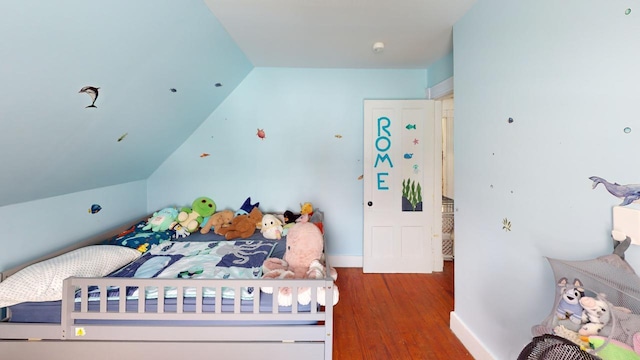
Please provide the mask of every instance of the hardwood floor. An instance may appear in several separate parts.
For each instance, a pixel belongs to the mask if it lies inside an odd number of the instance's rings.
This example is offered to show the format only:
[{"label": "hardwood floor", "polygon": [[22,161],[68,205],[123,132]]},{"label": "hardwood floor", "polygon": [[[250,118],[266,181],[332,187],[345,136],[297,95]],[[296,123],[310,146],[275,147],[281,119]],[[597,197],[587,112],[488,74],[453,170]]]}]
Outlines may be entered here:
[{"label": "hardwood floor", "polygon": [[422,360],[439,359],[450,359],[461,360],[473,358],[449,328],[449,317],[453,307],[453,262],[445,261],[444,272],[431,274],[364,274],[361,268],[338,268],[338,277],[337,284],[341,294],[340,299],[334,310],[334,347],[333,356],[334,360],[357,359],[418,359]]}]

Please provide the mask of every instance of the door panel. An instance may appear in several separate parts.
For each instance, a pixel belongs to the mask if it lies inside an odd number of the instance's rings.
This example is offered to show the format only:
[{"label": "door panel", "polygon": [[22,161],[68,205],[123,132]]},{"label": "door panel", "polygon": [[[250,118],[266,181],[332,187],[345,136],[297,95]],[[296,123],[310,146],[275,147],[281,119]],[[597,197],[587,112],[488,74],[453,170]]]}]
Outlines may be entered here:
[{"label": "door panel", "polygon": [[426,100],[365,100],[364,107],[364,258],[363,268],[365,272],[406,272],[425,273],[442,270],[441,237],[441,124],[438,112],[440,108],[439,102]]}]

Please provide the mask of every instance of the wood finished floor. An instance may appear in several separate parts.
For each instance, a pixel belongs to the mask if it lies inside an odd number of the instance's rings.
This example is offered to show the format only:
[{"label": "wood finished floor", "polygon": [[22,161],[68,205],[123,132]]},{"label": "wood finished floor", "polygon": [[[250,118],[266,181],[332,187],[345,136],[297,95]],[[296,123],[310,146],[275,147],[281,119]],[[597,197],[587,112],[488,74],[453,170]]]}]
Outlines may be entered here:
[{"label": "wood finished floor", "polygon": [[439,359],[448,359],[463,360],[473,358],[449,328],[449,317],[454,305],[453,276],[453,262],[445,261],[443,272],[431,274],[364,274],[361,268],[338,268],[338,277],[337,284],[341,294],[339,302],[334,309],[334,345],[333,358],[337,360],[418,359],[422,360]]}]

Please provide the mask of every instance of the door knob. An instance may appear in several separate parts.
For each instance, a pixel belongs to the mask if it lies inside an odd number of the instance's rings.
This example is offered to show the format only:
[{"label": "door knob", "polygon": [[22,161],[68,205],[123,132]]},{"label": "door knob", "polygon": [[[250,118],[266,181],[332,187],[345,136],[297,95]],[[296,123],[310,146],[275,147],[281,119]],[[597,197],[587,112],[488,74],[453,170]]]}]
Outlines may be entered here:
[{"label": "door knob", "polygon": [[367,204],[368,206],[372,206],[373,204],[370,200]]}]

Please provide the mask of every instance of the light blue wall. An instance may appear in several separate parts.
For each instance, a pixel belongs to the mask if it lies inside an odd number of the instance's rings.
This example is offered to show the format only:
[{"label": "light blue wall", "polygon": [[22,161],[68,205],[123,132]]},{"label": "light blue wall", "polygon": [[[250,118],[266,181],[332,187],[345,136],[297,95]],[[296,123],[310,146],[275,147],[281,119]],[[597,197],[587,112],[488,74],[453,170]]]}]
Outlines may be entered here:
[{"label": "light blue wall", "polygon": [[[0,240],[2,249],[0,253],[0,271],[8,269],[91,236],[127,223],[146,214],[146,181],[138,181],[128,183],[28,202],[0,207],[0,218],[5,220]],[[93,203],[98,204],[103,208],[98,213],[92,214],[88,211]]]},{"label": "light blue wall", "polygon": [[[0,154],[0,206],[14,204],[145,179],[194,131],[244,78],[253,67],[202,0],[121,0],[99,1],[69,0],[0,1]],[[92,98],[78,90],[87,85],[100,87],[96,108],[87,108]],[[128,135],[121,141],[117,140],[124,134]]]},{"label": "light blue wall", "polygon": [[453,52],[440,59],[430,66],[427,70],[427,87],[432,87],[437,84],[453,76]]},{"label": "light blue wall", "polygon": [[[544,256],[568,259],[588,259],[610,253],[611,208],[620,202],[601,187],[592,189],[589,177],[595,175],[623,184],[640,183],[636,154],[640,153],[640,106],[638,101],[640,14],[630,1],[612,2],[596,0],[534,1],[484,0],[478,2],[454,27],[456,122],[455,131],[456,247],[455,312],[497,359],[515,359],[524,345],[531,340],[530,328],[550,313],[554,298],[554,279]],[[636,269],[640,269],[640,249],[628,250],[627,258]],[[511,232],[503,229],[503,218],[511,221]],[[632,133],[624,134],[624,127],[631,127]],[[630,6],[633,13],[624,15]]]},{"label": "light blue wall", "polygon": [[[208,196],[215,200],[219,208],[237,209],[247,196],[260,202],[263,212],[291,210],[298,211],[302,202],[309,201],[326,212],[327,236],[331,255],[362,256],[362,181],[357,178],[363,174],[363,99],[409,99],[424,98],[426,70],[333,70],[309,69],[256,68],[247,77],[179,149],[174,152],[148,180],[148,210],[153,211],[168,205],[188,206],[195,197]],[[263,141],[256,136],[258,127],[267,133]],[[210,153],[209,157],[200,158],[200,153]]]}]

